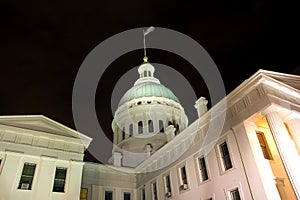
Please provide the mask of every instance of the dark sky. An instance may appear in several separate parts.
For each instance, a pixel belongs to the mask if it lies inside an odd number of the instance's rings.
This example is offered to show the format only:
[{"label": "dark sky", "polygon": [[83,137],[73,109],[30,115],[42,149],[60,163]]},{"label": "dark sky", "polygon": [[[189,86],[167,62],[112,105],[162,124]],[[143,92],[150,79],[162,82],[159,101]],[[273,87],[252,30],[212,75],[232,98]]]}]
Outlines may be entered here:
[{"label": "dark sky", "polygon": [[[287,73],[300,74],[299,68],[300,64],[299,54],[300,36],[299,26],[300,22],[299,6],[291,2],[285,1],[278,2],[274,1],[241,0],[227,1],[218,1],[214,0],[204,1],[164,1],[144,1],[140,0],[130,1],[54,1],[27,1],[11,1],[1,2],[0,20],[1,24],[0,37],[1,51],[0,68],[0,89],[1,93],[0,110],[0,115],[33,114],[42,114],[75,129],[72,114],[72,90],[76,74],[83,60],[93,48],[107,38],[122,31],[133,28],[153,26],[173,29],[181,32],[193,38],[207,50],[217,65],[224,80],[227,93],[233,89],[260,68]],[[109,134],[111,120],[110,101],[111,90],[120,76],[131,68],[140,64],[142,55],[141,51],[134,51],[122,56],[111,65],[100,81],[96,105],[98,112],[107,113],[105,118],[98,119]],[[205,93],[201,88],[196,88],[198,77],[190,73],[188,63],[177,56],[167,52],[149,49],[148,53],[151,57],[153,62],[161,63],[171,66],[188,66],[181,71],[189,77],[198,97]]]}]

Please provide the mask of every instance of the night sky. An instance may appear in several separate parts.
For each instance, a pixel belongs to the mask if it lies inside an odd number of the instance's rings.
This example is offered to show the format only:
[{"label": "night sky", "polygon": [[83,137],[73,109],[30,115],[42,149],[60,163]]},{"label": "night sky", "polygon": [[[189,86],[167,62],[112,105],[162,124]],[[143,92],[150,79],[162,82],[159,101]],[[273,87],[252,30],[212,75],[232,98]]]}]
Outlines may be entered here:
[{"label": "night sky", "polygon": [[[1,24],[0,35],[1,53],[0,65],[1,69],[0,78],[0,115],[42,114],[75,129],[72,114],[72,94],[73,84],[78,70],[83,60],[93,48],[110,36],[129,29],[150,26],[170,28],[181,32],[191,37],[203,46],[213,59],[221,73],[228,93],[260,68],[281,72],[296,74],[300,74],[300,61],[299,57],[300,37],[299,25],[300,23],[299,6],[286,0],[282,2],[246,0],[224,1],[212,0],[194,3],[187,1],[144,1],[140,0],[130,1],[49,1],[27,1],[11,1],[1,2],[0,20]],[[141,63],[142,59],[142,51],[133,51],[122,56],[112,63],[101,79],[98,88],[96,99],[96,106],[100,123],[109,135],[110,125],[112,118],[110,107],[110,100],[112,89],[122,74]],[[161,63],[179,69],[190,81],[196,91],[197,98],[207,92],[202,87],[196,88],[200,78],[191,72],[192,67],[183,59],[171,53],[164,51],[149,49],[148,54],[151,58],[151,62]]]}]

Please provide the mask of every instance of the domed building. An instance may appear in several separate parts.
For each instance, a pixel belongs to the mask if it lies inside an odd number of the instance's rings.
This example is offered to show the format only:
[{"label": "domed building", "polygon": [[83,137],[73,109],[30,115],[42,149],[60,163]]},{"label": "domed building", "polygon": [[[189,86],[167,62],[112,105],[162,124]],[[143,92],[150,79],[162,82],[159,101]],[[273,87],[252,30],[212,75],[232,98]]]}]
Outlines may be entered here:
[{"label": "domed building", "polygon": [[171,90],[161,84],[159,80],[154,77],[155,67],[148,62],[148,58],[146,56],[143,63],[138,68],[139,77],[132,88],[129,89],[123,96],[120,101],[112,123],[112,128],[114,135],[113,164],[117,166],[135,167],[178,134],[188,126],[188,119],[180,102]]}]

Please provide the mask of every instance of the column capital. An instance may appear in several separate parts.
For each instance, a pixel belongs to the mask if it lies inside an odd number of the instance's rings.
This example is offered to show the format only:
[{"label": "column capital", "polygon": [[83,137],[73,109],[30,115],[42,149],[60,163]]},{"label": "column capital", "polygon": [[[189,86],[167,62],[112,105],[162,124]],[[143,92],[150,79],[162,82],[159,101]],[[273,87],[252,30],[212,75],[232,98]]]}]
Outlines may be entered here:
[{"label": "column capital", "polygon": [[263,115],[267,115],[267,114],[275,112],[279,112],[279,108],[275,105],[271,104],[273,105],[271,105],[265,109],[261,112]]},{"label": "column capital", "polygon": [[299,119],[300,121],[300,113],[296,111],[291,111],[291,113],[290,114],[286,116],[284,120],[287,122],[294,119]]}]

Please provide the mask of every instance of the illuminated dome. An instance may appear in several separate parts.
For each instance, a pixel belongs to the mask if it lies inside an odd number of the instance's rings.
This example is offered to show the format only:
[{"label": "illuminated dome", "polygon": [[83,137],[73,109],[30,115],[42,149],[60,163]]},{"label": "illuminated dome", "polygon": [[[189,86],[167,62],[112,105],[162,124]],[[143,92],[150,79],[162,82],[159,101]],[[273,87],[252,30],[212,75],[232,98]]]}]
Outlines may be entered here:
[{"label": "illuminated dome", "polygon": [[119,103],[119,107],[120,106],[129,101],[143,97],[163,97],[168,99],[173,100],[178,103],[179,103],[179,100],[178,99],[171,90],[164,86],[164,85],[152,82],[146,82],[136,85],[127,91],[121,99]]},{"label": "illuminated dome", "polygon": [[183,108],[178,99],[171,90],[161,84],[159,80],[153,76],[155,69],[147,60],[147,57],[138,69],[138,71],[140,76],[134,84],[123,96],[120,101],[117,109],[114,115],[114,119],[112,123],[112,128],[114,135],[113,161],[116,165],[120,165],[130,167],[135,167],[144,160],[168,142],[188,126],[188,120]]}]

